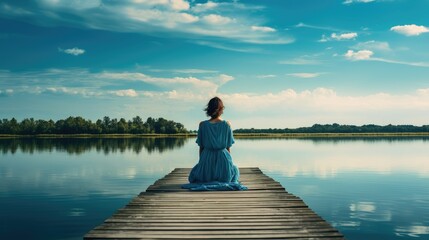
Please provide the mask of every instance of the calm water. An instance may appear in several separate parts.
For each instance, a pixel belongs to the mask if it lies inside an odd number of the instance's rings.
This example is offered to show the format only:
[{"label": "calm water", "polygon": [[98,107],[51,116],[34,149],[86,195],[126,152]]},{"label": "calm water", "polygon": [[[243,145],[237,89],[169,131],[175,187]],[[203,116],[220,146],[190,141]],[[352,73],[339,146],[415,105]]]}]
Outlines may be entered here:
[{"label": "calm water", "polygon": [[[177,167],[192,167],[197,161],[197,148],[193,138],[173,138],[149,139],[80,139],[0,140],[0,235],[4,239],[81,239],[84,234],[104,220],[155,181]],[[238,139],[232,149],[234,162],[241,167],[252,166],[260,167],[264,172],[283,184],[289,192],[299,196],[316,212],[340,230],[349,239],[429,239],[429,138],[390,138],[378,139],[361,139]]]}]

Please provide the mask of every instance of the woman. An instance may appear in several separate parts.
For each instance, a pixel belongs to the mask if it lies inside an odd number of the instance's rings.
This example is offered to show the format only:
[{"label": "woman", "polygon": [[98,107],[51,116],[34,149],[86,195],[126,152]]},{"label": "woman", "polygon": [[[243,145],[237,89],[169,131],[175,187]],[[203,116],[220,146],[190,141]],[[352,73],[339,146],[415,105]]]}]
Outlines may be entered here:
[{"label": "woman", "polygon": [[239,178],[239,169],[233,164],[230,152],[230,148],[234,142],[232,131],[229,122],[221,119],[224,107],[222,100],[218,97],[214,97],[209,102],[205,111],[210,120],[202,121],[199,125],[198,134],[196,142],[199,146],[199,162],[191,171],[188,179],[190,183],[182,186],[183,188],[202,191],[207,190],[246,190],[247,188],[243,186],[238,182]]}]

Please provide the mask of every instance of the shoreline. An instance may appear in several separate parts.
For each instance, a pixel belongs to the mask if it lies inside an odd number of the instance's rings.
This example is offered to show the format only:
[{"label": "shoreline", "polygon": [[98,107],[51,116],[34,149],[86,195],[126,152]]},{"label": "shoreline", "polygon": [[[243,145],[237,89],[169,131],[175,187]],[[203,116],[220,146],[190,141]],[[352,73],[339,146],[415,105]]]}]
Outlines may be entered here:
[{"label": "shoreline", "polygon": [[[236,138],[331,138],[354,137],[366,137],[370,138],[375,137],[429,137],[429,132],[399,132],[397,133],[235,133],[234,136]],[[178,138],[182,138],[195,137],[198,135],[195,133],[189,133],[185,134],[43,134],[27,135],[5,134],[0,134],[0,139],[23,138],[172,138],[170,137]]]}]

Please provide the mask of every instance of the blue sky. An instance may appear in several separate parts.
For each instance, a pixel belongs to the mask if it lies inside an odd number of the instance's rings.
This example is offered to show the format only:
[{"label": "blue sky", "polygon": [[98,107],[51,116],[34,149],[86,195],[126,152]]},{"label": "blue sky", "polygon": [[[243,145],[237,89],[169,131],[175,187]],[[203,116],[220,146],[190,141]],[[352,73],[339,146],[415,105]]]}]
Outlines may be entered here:
[{"label": "blue sky", "polygon": [[429,20],[427,16],[428,0],[283,0],[216,1],[168,0],[2,0],[0,4],[0,118],[16,117],[20,120],[29,117],[55,120],[72,116],[80,116],[94,120],[106,116],[130,119],[137,115],[144,117],[162,117],[184,123],[188,129],[195,129],[199,121],[205,119],[203,109],[210,97],[219,96],[224,100],[226,107],[224,117],[232,122],[234,128],[290,128],[311,125],[315,123],[366,124],[429,124]]}]

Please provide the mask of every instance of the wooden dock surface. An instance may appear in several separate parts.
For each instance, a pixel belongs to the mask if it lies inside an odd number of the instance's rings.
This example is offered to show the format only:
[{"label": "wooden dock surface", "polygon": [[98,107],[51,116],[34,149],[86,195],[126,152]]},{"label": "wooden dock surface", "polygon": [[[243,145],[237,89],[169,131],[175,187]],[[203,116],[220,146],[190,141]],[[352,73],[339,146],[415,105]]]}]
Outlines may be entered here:
[{"label": "wooden dock surface", "polygon": [[186,183],[190,168],[176,168],[169,174],[157,181],[123,208],[119,210],[101,225],[95,228],[85,235],[83,239],[344,239],[344,236],[314,212],[299,198],[285,191],[283,186],[261,172],[260,168],[240,168],[240,181],[250,189],[246,191],[215,191],[193,192],[180,188],[182,184]]}]

